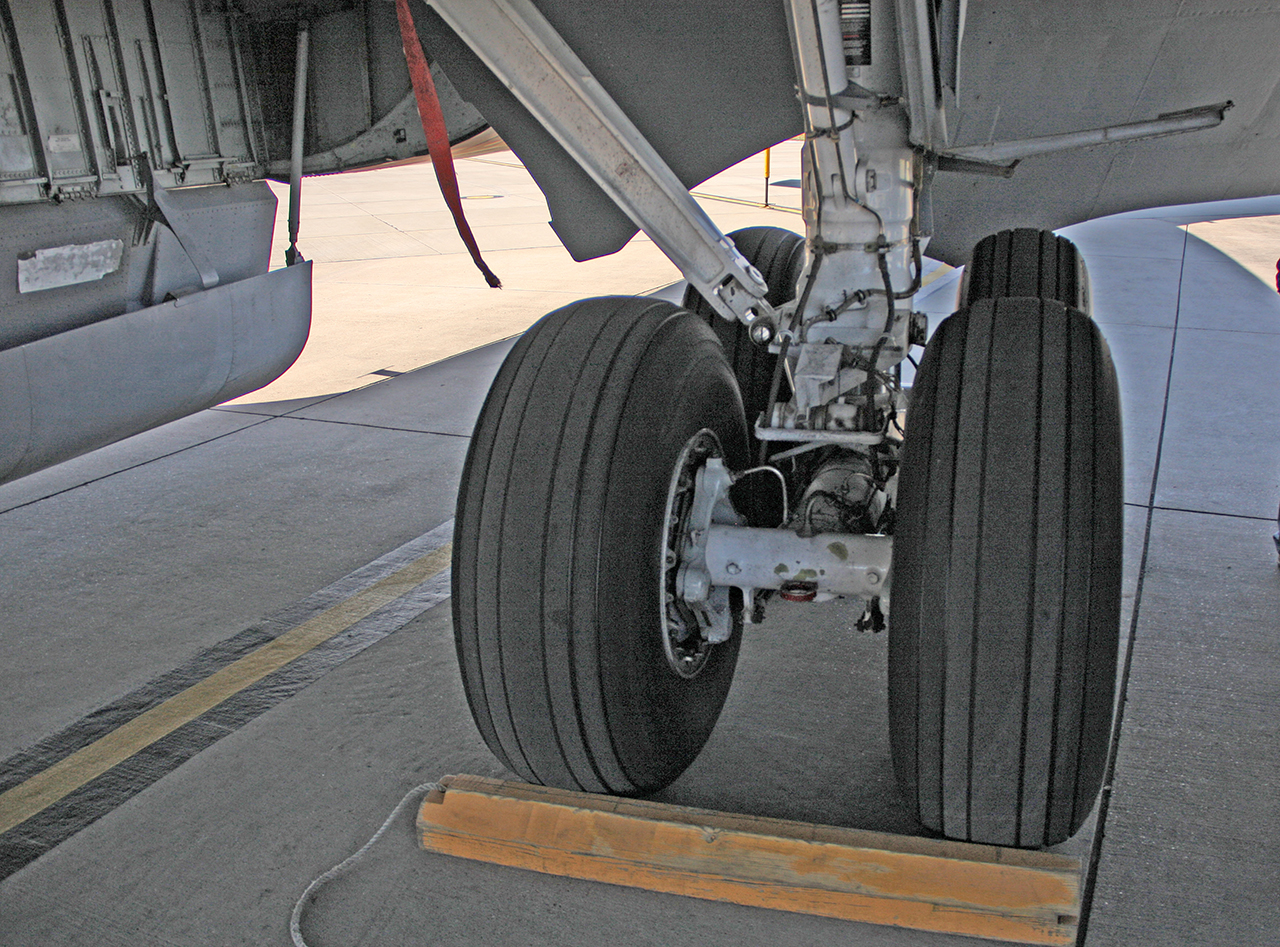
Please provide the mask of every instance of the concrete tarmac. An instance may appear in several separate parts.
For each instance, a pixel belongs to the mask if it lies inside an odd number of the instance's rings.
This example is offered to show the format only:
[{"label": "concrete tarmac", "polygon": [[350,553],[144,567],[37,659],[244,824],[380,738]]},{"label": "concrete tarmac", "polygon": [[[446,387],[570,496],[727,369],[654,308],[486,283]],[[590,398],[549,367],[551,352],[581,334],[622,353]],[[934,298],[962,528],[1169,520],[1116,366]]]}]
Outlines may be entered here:
[{"label": "concrete tarmac", "polygon": [[[316,260],[317,329],[300,363],[269,389],[0,487],[0,671],[7,708],[0,725],[0,945],[286,945],[290,908],[311,880],[361,846],[408,789],[448,773],[507,776],[479,739],[465,706],[454,657],[443,558],[468,432],[510,339],[548,309],[582,296],[669,288],[679,276],[642,238],[609,260],[574,265],[539,223],[536,190],[510,154],[460,161],[464,193],[487,195],[472,222],[507,290],[489,291],[442,229],[428,167],[308,180],[303,252]],[[1280,413],[1273,386],[1280,345],[1280,296],[1269,281],[1280,244],[1280,199],[1146,211],[1069,228],[1089,264],[1099,321],[1117,362],[1125,404],[1126,468],[1125,659],[1118,752],[1100,835],[1093,824],[1063,848],[1097,859],[1086,945],[1272,943],[1280,923],[1280,820],[1273,800],[1280,781],[1280,588],[1271,536],[1280,484]],[[884,636],[857,633],[842,605],[774,605],[764,626],[750,630],[728,705],[705,754],[660,798],[687,805],[906,833],[919,831],[897,799],[887,752]],[[406,813],[358,866],[322,891],[302,925],[309,944],[773,944],[960,945],[974,941],[725,905],[519,872],[420,853]],[[800,225],[793,211],[762,208],[762,167],[755,158],[698,189],[721,226]],[[940,317],[952,308],[958,273],[937,269],[916,306]],[[774,178],[797,177],[786,165],[785,145],[773,154]],[[774,182],[774,201],[799,196]]]}]

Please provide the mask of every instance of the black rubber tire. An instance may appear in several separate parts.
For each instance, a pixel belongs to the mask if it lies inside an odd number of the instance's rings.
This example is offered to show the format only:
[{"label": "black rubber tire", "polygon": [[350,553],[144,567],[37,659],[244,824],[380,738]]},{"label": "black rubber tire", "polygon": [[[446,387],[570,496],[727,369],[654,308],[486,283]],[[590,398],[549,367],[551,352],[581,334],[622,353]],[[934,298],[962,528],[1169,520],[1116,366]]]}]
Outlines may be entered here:
[{"label": "black rubber tire", "polygon": [[745,463],[747,439],[740,395],[717,338],[699,318],[667,302],[615,297],[584,300],[551,313],[525,333],[504,362],[482,409],[464,466],[456,518],[452,577],[455,639],[465,692],[480,734],[503,763],[526,780],[575,789],[631,795],[653,792],[670,783],[692,762],[708,738],[730,687],[742,635],[714,646],[699,675],[681,679],[667,662],[661,635],[662,527],[671,477],[683,447],[703,427],[716,432],[731,468]]},{"label": "black rubber tire", "polygon": [[1052,300],[1009,298],[980,301],[942,322],[925,352],[914,388],[901,459],[890,624],[889,694],[892,751],[899,784],[922,824],[950,838],[1029,848],[1055,844],[1073,835],[1089,813],[1100,787],[1108,750],[1118,649],[1122,539],[1122,460],[1118,384],[1107,346],[1091,319]]},{"label": "black rubber tire", "polygon": [[1076,247],[1072,242],[1049,231],[1021,228],[1000,232],[986,237],[975,246],[971,262],[965,272],[961,297],[963,307],[983,299],[1013,297],[1035,297],[1059,301],[1065,306],[1089,313],[1088,278]]},{"label": "black rubber tire", "polygon": [[[689,286],[684,297],[684,306],[704,319],[720,339],[739,384],[749,425],[753,428],[758,416],[765,410],[777,358],[766,347],[752,342],[746,326],[739,322],[731,323],[718,315],[696,290]],[[761,274],[769,288],[765,301],[776,307],[794,298],[804,259],[804,239],[801,235],[776,227],[750,227],[728,235],[739,251]]]}]

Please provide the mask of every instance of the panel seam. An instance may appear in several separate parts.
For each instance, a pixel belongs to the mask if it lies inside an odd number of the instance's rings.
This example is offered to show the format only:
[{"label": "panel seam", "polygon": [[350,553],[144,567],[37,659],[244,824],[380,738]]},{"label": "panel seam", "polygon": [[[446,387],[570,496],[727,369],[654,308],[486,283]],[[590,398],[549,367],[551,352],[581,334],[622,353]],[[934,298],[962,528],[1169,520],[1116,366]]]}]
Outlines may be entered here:
[{"label": "panel seam", "polygon": [[1129,681],[1132,671],[1133,657],[1150,550],[1152,530],[1162,455],[1169,411],[1170,389],[1175,361],[1188,239],[1189,235],[1185,229],[1180,269],[1162,411],[1148,502],[1142,549],[1129,631],[1114,709],[1114,717],[1095,830],[1089,857],[1087,877],[1082,896],[1078,938],[1084,944],[1089,924],[1112,795]]}]

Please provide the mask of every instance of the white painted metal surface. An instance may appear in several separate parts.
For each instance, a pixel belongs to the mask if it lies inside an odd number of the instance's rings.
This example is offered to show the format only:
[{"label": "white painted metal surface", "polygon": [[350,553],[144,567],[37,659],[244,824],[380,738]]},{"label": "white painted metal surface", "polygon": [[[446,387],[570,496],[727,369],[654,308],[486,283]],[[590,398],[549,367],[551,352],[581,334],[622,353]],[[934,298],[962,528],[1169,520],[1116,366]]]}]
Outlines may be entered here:
[{"label": "white painted metal surface", "polygon": [[1233,103],[1229,101],[1159,116],[1154,119],[1027,139],[951,148],[942,153],[948,156],[991,162],[1016,161],[1036,155],[1118,142],[1142,140],[1214,128],[1221,124]]},{"label": "white painted metal surface", "polygon": [[790,530],[712,525],[708,531],[706,543],[706,565],[714,585],[736,586],[751,589],[781,589],[789,583],[811,583],[814,592],[857,597],[887,596],[890,583],[892,538],[887,536],[840,534],[826,534],[804,537]]}]

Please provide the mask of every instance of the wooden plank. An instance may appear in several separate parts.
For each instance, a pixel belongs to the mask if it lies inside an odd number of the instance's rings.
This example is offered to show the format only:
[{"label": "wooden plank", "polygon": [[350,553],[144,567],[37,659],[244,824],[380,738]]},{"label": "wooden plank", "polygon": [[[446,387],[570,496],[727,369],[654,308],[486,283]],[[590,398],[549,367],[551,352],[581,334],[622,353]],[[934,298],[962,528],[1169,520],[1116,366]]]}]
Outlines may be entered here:
[{"label": "wooden plank", "polygon": [[891,835],[560,790],[471,776],[454,776],[443,779],[444,792],[431,792],[419,810],[418,825],[422,847],[429,851],[553,874],[745,905],[806,913],[841,919],[1024,943],[1069,945],[1074,942],[1079,911],[1081,860],[1056,854]]}]

